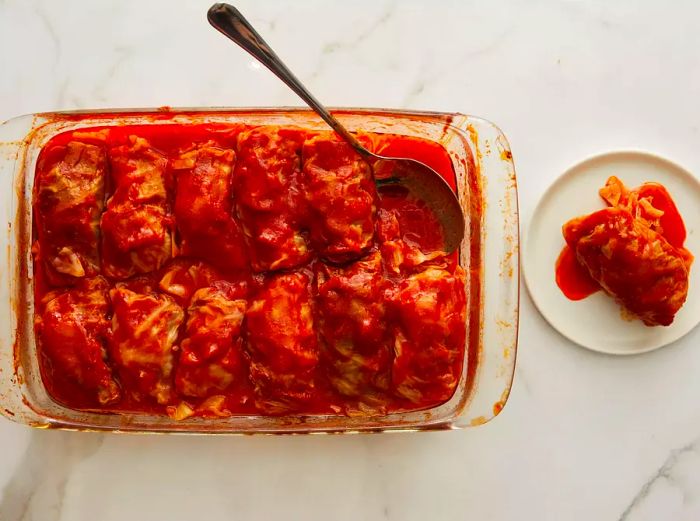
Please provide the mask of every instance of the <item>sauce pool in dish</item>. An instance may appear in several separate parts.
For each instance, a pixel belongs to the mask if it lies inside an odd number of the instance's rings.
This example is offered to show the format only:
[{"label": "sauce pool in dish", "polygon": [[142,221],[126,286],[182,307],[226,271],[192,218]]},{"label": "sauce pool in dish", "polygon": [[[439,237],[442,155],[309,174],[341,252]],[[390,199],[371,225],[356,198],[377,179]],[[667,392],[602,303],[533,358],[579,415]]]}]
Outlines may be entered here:
[{"label": "sauce pool in dish", "polygon": [[[463,368],[466,338],[465,274],[454,255],[444,255],[439,222],[424,204],[395,189],[377,195],[369,166],[334,134],[291,127],[212,124],[208,125],[134,125],[80,129],[55,136],[43,149],[37,163],[34,194],[35,319],[43,381],[52,397],[69,407],[114,412],[144,411],[182,419],[193,415],[224,416],[239,414],[379,414],[432,407],[451,398]],[[443,147],[426,140],[393,135],[359,134],[364,143],[376,152],[414,157],[434,167],[454,186],[451,161]]]}]

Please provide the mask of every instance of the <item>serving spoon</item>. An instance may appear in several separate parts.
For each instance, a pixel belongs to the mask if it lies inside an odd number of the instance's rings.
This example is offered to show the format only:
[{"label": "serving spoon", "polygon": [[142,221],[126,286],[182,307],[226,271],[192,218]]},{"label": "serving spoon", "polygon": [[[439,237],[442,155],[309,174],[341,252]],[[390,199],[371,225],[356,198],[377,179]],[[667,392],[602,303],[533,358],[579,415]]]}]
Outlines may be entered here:
[{"label": "serving spoon", "polygon": [[455,193],[441,175],[427,165],[414,159],[391,157],[375,154],[366,149],[301,83],[238,10],[229,4],[217,3],[210,8],[207,15],[209,23],[215,28],[249,53],[278,77],[298,95],[343,139],[359,154],[372,165],[374,163],[373,178],[378,188],[386,186],[399,186],[408,190],[413,196],[422,201],[431,209],[442,225],[444,238],[444,250],[448,253],[455,251],[460,245],[464,235],[465,221],[460,204]]}]

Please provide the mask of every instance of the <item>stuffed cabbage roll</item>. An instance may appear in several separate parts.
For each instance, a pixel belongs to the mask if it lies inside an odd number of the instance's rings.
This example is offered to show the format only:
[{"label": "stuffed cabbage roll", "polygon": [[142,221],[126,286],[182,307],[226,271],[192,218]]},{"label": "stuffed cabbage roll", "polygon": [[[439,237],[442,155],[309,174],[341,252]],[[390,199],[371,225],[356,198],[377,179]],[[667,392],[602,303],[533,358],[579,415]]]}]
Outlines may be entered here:
[{"label": "stuffed cabbage roll", "polygon": [[35,185],[35,201],[34,206],[38,235],[38,257],[43,263],[48,282],[53,285],[71,284],[84,277],[90,277],[98,274],[100,269],[99,248],[99,224],[104,205],[104,180],[107,169],[107,155],[103,146],[71,141],[64,145],[57,145],[44,151],[39,160]]},{"label": "stuffed cabbage roll", "polygon": [[302,228],[305,214],[305,201],[301,186],[300,153],[304,135],[302,131],[275,127],[257,127],[240,134],[238,142],[238,156],[234,177],[234,195],[237,215],[243,228],[250,252],[252,267],[257,272],[296,267],[308,261],[311,256]]},{"label": "stuffed cabbage roll", "polygon": [[105,342],[109,326],[108,316],[109,310],[108,292],[109,286],[105,279],[99,276],[92,278],[83,278],[73,288],[47,294],[46,303],[37,323],[37,330],[43,353],[48,357],[53,372],[65,380],[71,380],[101,405],[111,404],[120,398],[120,390],[112,375],[111,370],[105,361],[106,357]]},{"label": "stuffed cabbage roll", "polygon": [[139,401],[146,397],[151,397],[161,404],[168,404],[172,398],[173,347],[177,339],[179,328],[184,319],[184,311],[171,297],[153,292],[146,285],[139,293],[120,284],[110,292],[113,307],[112,332],[109,344],[111,356],[115,363],[120,378],[132,392],[133,398]]},{"label": "stuffed cabbage roll", "polygon": [[398,284],[390,298],[394,338],[394,358],[392,370],[392,387],[396,395],[415,404],[426,405],[443,402],[452,396],[459,380],[466,335],[466,315],[465,274],[462,268],[453,262],[443,266],[430,264],[423,270],[408,276]]},{"label": "stuffed cabbage roll", "polygon": [[107,204],[107,211],[103,214],[101,224],[103,235],[102,259],[104,274],[111,278],[124,279],[136,274],[144,274],[158,269],[172,256],[172,239],[171,235],[172,219],[167,210],[166,157],[151,147],[147,140],[131,135],[129,145],[116,146],[110,150],[112,177],[115,189]]},{"label": "stuffed cabbage roll", "polygon": [[232,168],[235,158],[234,150],[219,148],[213,141],[197,145],[179,154],[172,162],[172,167],[177,183],[174,212],[182,241],[182,255],[193,255],[208,261],[218,268],[225,270],[242,270],[247,268],[248,264],[247,252],[242,231],[233,215],[232,182]]},{"label": "stuffed cabbage roll", "polygon": [[319,360],[319,353],[313,321],[312,306],[309,289],[309,277],[303,273],[285,273],[272,276],[266,280],[262,288],[250,302],[245,318],[247,333],[247,348],[251,357],[250,374],[257,396],[256,402],[261,409],[273,413],[291,410],[312,398],[315,385],[315,375]]},{"label": "stuffed cabbage roll", "polygon": [[202,398],[215,393],[221,393],[237,381],[239,385],[247,378],[247,366],[243,355],[241,330],[247,304],[244,287],[219,280],[211,286],[199,289],[194,294],[187,312],[188,317],[183,341],[181,341],[179,363],[176,373],[176,389],[185,396]]},{"label": "stuffed cabbage roll", "polygon": [[318,319],[317,327],[332,386],[336,391],[345,396],[354,397],[367,404],[380,405],[389,386],[389,374],[392,359],[391,342],[386,321],[386,307],[384,295],[386,283],[382,275],[381,255],[374,251],[364,259],[341,268],[318,263],[316,276],[318,309]]},{"label": "stuffed cabbage roll", "polygon": [[309,210],[309,222],[312,245],[321,256],[333,262],[343,262],[357,258],[372,246],[374,235],[376,207],[376,191],[369,164],[348,144],[333,133],[327,131],[311,138],[304,143],[303,152],[304,163],[303,167],[304,183]]},{"label": "stuffed cabbage roll", "polygon": [[635,217],[627,209],[618,206],[601,210],[569,221],[563,227],[564,238],[575,254],[577,259],[608,294],[615,298],[624,308],[639,318],[647,325],[669,325],[687,297],[690,263],[692,259],[686,251],[671,245],[661,234],[654,230],[643,220]]}]

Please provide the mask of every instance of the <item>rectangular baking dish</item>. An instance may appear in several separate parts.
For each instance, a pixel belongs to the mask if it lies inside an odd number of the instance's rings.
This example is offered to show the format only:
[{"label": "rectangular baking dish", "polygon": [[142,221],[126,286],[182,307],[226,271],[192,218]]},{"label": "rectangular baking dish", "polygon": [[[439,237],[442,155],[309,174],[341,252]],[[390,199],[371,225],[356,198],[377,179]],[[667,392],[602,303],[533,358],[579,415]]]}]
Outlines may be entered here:
[{"label": "rectangular baking dish", "polygon": [[427,410],[394,413],[379,417],[350,417],[325,415],[237,416],[222,419],[192,418],[181,421],[149,414],[101,413],[68,409],[50,399],[41,380],[33,323],[32,211],[31,204],[35,165],[40,150],[54,135],[67,130],[92,126],[139,124],[236,123],[294,125],[310,129],[326,129],[325,125],[312,111],[294,108],[223,109],[157,109],[45,113],[22,116],[0,124],[0,216],[5,224],[0,239],[0,413],[17,422],[36,427],[79,430],[199,433],[301,433],[447,429],[481,425],[496,416],[506,403],[512,383],[517,345],[519,292],[519,236],[516,179],[511,153],[506,138],[494,124],[482,119],[455,113],[415,112],[378,109],[333,109],[348,129],[422,137],[442,144],[452,158],[460,201],[466,217],[467,230],[460,252],[460,263],[471,276],[467,277],[468,312],[467,316],[468,346],[458,388],[450,401]]}]

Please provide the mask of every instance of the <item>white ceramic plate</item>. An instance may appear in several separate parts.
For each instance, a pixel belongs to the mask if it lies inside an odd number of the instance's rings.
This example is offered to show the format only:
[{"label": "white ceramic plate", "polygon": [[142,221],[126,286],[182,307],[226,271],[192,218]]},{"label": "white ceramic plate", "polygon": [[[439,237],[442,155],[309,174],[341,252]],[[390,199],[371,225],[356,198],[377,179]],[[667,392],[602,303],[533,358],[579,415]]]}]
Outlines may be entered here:
[{"label": "white ceramic plate", "polygon": [[[590,158],[568,170],[547,190],[536,208],[525,237],[522,260],[525,281],[533,301],[546,320],[564,336],[586,348],[610,354],[624,355],[644,353],[669,344],[686,334],[700,322],[700,204],[700,182],[687,171],[674,163],[649,153],[633,151],[608,153]],[[697,257],[691,271],[688,298],[670,326],[647,327],[639,320],[628,321],[622,318],[619,306],[601,291],[581,301],[571,301],[564,296],[555,281],[555,263],[564,243],[561,226],[570,219],[606,207],[598,195],[598,189],[603,186],[610,175],[616,175],[629,188],[634,188],[647,181],[655,181],[664,185],[672,196],[684,221],[688,233],[685,246]]]}]

